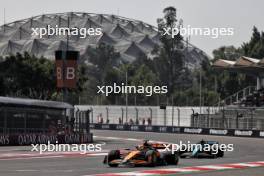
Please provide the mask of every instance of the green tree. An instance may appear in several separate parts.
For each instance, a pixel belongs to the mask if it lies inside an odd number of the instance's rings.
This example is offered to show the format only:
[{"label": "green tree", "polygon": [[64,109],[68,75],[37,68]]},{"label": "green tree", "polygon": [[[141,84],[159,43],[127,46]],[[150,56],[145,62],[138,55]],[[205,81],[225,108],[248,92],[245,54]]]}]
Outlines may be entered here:
[{"label": "green tree", "polygon": [[249,42],[243,43],[241,47],[242,50],[244,55],[250,57],[256,58],[258,59],[262,59],[264,56],[264,34],[263,32],[259,32],[259,31],[254,25],[253,29],[252,36]]},{"label": "green tree", "polygon": [[[39,58],[32,56],[27,53],[19,54],[6,57],[0,61],[0,95],[3,96],[21,97],[41,99],[48,100],[60,100],[61,94],[59,90],[57,89],[56,84],[55,65],[54,61],[49,60],[43,57]],[[87,79],[85,74],[86,70],[82,65],[78,69],[77,76],[78,74],[77,88],[73,90],[69,90],[70,96],[72,100],[76,99],[77,95],[85,89],[84,84]]]},{"label": "green tree", "polygon": [[[136,68],[134,76],[131,79],[131,85],[138,86],[143,86],[146,88],[147,86],[151,86],[153,87],[159,84],[156,76],[153,72],[149,67],[145,65],[141,65],[141,66]],[[156,96],[154,92],[151,96],[146,96],[150,94],[149,93],[145,93],[143,94],[135,94],[133,97],[137,104],[144,105],[149,105],[155,97]],[[153,90],[152,91],[153,93]]]},{"label": "green tree", "polygon": [[44,58],[36,58],[35,56],[31,56],[26,53],[24,55],[18,54],[15,56],[10,56],[6,57],[4,61],[0,63],[0,79],[4,81],[2,83],[4,88],[1,93],[2,95],[13,96],[34,98],[41,99],[50,99],[53,92],[56,92],[56,82],[54,71],[54,63]]},{"label": "green tree", "polygon": [[95,49],[91,48],[88,48],[89,51],[88,52],[89,61],[97,68],[98,78],[99,79],[101,84],[104,84],[107,73],[113,66],[118,65],[119,65],[119,61],[120,55],[119,53],[115,51],[114,47],[106,44],[104,43],[100,43]]},{"label": "green tree", "polygon": [[160,19],[157,20],[158,24],[158,28],[160,35],[160,40],[162,44],[158,50],[157,49],[155,50],[158,55],[154,60],[155,69],[158,74],[159,78],[162,83],[163,84],[168,86],[169,94],[172,94],[176,85],[176,83],[183,69],[183,59],[184,57],[181,50],[183,47],[182,41],[182,37],[179,33],[175,36],[173,37],[170,35],[164,35],[165,29],[170,31],[170,32],[175,28],[180,26],[181,25],[178,21],[176,17],[176,9],[173,7],[168,7],[164,9],[163,14],[164,12],[164,17]]},{"label": "green tree", "polygon": [[223,46],[217,49],[213,50],[213,56],[214,60],[218,59],[222,59],[235,61],[238,58],[243,55],[242,50],[233,46]]}]

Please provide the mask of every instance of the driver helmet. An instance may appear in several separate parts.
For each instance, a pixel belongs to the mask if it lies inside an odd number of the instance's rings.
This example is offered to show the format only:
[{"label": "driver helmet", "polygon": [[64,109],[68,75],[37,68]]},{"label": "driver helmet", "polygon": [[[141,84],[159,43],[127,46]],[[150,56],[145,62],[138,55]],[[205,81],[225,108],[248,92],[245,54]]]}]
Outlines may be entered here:
[{"label": "driver helmet", "polygon": [[150,147],[152,145],[150,145],[148,140],[144,140],[143,145],[145,147]]}]

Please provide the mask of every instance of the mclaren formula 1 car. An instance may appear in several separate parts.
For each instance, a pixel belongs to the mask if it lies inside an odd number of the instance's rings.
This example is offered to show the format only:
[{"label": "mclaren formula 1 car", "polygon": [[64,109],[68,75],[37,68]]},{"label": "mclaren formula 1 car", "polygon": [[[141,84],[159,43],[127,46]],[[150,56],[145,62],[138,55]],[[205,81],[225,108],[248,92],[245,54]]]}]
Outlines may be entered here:
[{"label": "mclaren formula 1 car", "polygon": [[215,141],[207,141],[201,140],[196,144],[189,148],[185,149],[181,149],[179,152],[180,158],[214,158],[223,157],[224,155],[224,151],[220,150],[219,146],[220,146],[219,142]]},{"label": "mclaren formula 1 car", "polygon": [[148,166],[167,165],[172,164],[177,165],[179,161],[179,153],[177,152],[172,153],[171,151],[166,151],[164,145],[160,143],[149,143],[148,141],[144,141],[143,145],[136,146],[135,149],[129,149],[113,150],[109,152],[107,156],[105,156],[103,163],[107,164],[111,167],[124,166],[130,167],[143,166]]}]

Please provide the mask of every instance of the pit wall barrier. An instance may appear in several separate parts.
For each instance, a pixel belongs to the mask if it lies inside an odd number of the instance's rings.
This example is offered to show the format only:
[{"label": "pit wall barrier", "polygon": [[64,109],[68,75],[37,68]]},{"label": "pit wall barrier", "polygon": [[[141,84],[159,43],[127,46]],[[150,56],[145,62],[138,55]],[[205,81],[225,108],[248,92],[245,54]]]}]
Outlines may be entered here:
[{"label": "pit wall barrier", "polygon": [[109,130],[128,131],[149,132],[165,133],[186,134],[190,134],[211,135],[225,136],[246,137],[251,137],[264,138],[264,131],[258,130],[254,130],[228,129],[208,128],[203,128],[183,127],[162,126],[153,126],[135,125],[131,125],[111,124],[90,124],[90,129],[105,130]]}]

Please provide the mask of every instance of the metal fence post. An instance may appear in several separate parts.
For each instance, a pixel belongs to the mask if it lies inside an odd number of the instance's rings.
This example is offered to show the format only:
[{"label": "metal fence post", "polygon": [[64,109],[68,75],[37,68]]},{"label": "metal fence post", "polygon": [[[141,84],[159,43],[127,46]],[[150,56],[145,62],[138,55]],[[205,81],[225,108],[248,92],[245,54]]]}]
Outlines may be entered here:
[{"label": "metal fence post", "polygon": [[93,109],[94,108],[90,107],[91,118],[91,122],[92,124],[94,122],[93,117],[94,119],[93,114]]},{"label": "metal fence post", "polygon": [[164,126],[166,126],[166,118],[167,120],[166,115],[166,109],[164,109]]},{"label": "metal fence post", "polygon": [[87,110],[86,113],[86,131],[88,135],[90,132],[90,119],[89,121],[90,117],[90,110]]},{"label": "metal fence post", "polygon": [[236,111],[236,129],[239,129],[239,122],[238,124],[239,114],[237,110]]},{"label": "metal fence post", "polygon": [[206,124],[207,122],[206,126],[208,129],[209,127],[210,121],[209,123],[210,117],[210,108],[209,106],[207,110],[208,112],[207,120]]},{"label": "metal fence post", "polygon": [[178,126],[180,126],[180,110],[181,109],[177,108],[178,114]]},{"label": "metal fence post", "polygon": [[81,132],[81,123],[82,111],[79,111],[78,115],[79,113],[78,118],[78,132]]},{"label": "metal fence post", "polygon": [[225,112],[224,107],[223,105],[222,116],[222,122],[221,127],[224,128],[225,128]]},{"label": "metal fence post", "polygon": [[153,123],[152,120],[152,110],[153,109],[149,108],[150,112],[150,117],[151,125]]},{"label": "metal fence post", "polygon": [[196,126],[195,123],[194,110],[192,107],[191,111],[192,109],[191,121],[191,125],[192,127]]},{"label": "metal fence post", "polygon": [[138,109],[139,108],[135,107],[136,113],[136,124],[138,125],[139,124],[138,113]]},{"label": "metal fence post", "polygon": [[75,125],[76,131],[80,132],[78,131],[80,131],[79,125],[80,117],[80,112],[78,109],[77,113]]},{"label": "metal fence post", "polygon": [[106,107],[106,124],[110,123],[109,122],[109,109],[110,108]]},{"label": "metal fence post", "polygon": [[172,126],[174,126],[174,106],[172,106]]},{"label": "metal fence post", "polygon": [[121,122],[123,125],[124,115],[124,109],[121,107],[122,114],[121,118]]},{"label": "metal fence post", "polygon": [[80,124],[82,134],[84,131],[84,126],[83,125],[84,123],[85,111],[82,111],[81,115],[81,119]]},{"label": "metal fence post", "polygon": [[250,121],[251,126],[251,130],[253,130],[254,126],[253,128],[254,125],[253,124],[253,113],[254,109],[251,109],[251,123]]},{"label": "metal fence post", "polygon": [[77,129],[77,124],[79,112],[79,110],[80,109],[76,108],[75,116],[75,120],[73,128],[74,131],[78,130]]}]

